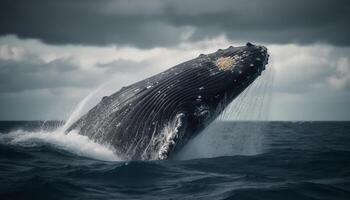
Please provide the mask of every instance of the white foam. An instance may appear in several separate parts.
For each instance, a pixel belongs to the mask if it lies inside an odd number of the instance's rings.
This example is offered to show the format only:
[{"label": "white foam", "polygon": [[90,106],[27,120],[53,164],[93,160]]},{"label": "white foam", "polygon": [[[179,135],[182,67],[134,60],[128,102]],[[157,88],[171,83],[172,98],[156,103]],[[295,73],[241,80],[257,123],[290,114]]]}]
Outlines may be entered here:
[{"label": "white foam", "polygon": [[176,142],[174,141],[178,136],[178,129],[182,126],[182,122],[181,118],[185,115],[182,113],[178,114],[177,114],[175,118],[172,122],[167,124],[164,128],[160,135],[160,138],[158,138],[160,141],[161,146],[160,147],[158,154],[158,158],[161,159],[166,159],[167,157],[166,153],[169,151],[170,145],[172,145]]},{"label": "white foam", "polygon": [[91,140],[86,136],[80,135],[76,132],[73,131],[68,134],[64,133],[60,128],[55,131],[50,132],[46,131],[42,131],[30,132],[22,130],[13,131],[7,134],[0,134],[0,143],[6,143],[11,145],[32,146],[39,146],[43,144],[48,144],[53,146],[57,148],[65,150],[80,156],[93,158],[94,159],[108,161],[119,161],[121,160],[114,152],[113,148],[103,145],[96,143]]}]

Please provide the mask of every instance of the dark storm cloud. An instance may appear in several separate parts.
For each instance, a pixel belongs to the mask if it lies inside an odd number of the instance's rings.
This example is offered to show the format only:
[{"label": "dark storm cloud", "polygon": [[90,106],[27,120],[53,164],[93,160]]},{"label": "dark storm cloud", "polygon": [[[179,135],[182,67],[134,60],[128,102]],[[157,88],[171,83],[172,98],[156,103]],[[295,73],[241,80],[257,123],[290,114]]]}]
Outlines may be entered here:
[{"label": "dark storm cloud", "polygon": [[349,36],[350,2],[346,0],[296,0],[292,1],[280,0],[238,0],[234,1],[224,0],[219,1],[199,0],[163,1],[159,0],[143,1],[77,0],[73,1],[63,0],[58,1],[48,0],[2,0],[0,8],[1,25],[0,30],[0,35],[15,34],[23,38],[38,38],[48,43],[61,44],[70,44],[102,45],[111,44],[134,45],[140,47],[167,46],[175,44],[184,39],[184,35],[190,26],[195,30],[189,40],[198,40],[223,34],[234,40],[245,40],[272,43],[288,43],[293,42],[304,44],[322,42],[340,46],[350,46],[350,40]]},{"label": "dark storm cloud", "polygon": [[45,62],[39,58],[32,55],[20,60],[0,60],[0,93],[14,93],[28,90],[41,89],[51,89],[63,87],[82,87],[93,86],[97,81],[94,75],[80,70],[78,65],[74,64],[70,59],[56,59],[49,62]]}]

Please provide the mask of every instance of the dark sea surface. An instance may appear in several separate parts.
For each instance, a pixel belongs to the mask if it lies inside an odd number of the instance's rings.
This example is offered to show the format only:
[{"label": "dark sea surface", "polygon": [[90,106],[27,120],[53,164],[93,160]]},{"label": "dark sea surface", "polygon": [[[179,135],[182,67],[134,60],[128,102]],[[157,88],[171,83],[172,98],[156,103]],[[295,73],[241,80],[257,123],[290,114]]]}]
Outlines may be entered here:
[{"label": "dark sea surface", "polygon": [[155,161],[120,161],[109,148],[94,143],[79,135],[66,135],[56,127],[62,122],[0,122],[0,199],[156,199],[276,199],[280,200],[297,199],[350,199],[350,122],[217,122],[206,131],[191,141],[173,160]]}]

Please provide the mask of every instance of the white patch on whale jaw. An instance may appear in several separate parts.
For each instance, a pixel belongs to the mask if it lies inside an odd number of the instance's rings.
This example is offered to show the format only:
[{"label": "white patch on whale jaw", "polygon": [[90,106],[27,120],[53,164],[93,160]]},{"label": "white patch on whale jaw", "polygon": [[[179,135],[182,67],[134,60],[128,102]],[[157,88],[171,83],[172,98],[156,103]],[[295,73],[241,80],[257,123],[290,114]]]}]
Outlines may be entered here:
[{"label": "white patch on whale jaw", "polygon": [[172,121],[167,123],[162,130],[159,135],[154,138],[151,142],[151,146],[153,146],[154,152],[150,155],[150,159],[153,160],[159,160],[157,159],[163,160],[168,158],[168,153],[176,144],[176,139],[182,136],[179,129],[183,124],[183,117],[186,115],[182,113],[178,113]]},{"label": "white patch on whale jaw", "polygon": [[223,71],[227,71],[231,70],[238,64],[239,56],[231,56],[229,57],[220,57],[215,61],[215,65],[217,66],[219,70]]}]

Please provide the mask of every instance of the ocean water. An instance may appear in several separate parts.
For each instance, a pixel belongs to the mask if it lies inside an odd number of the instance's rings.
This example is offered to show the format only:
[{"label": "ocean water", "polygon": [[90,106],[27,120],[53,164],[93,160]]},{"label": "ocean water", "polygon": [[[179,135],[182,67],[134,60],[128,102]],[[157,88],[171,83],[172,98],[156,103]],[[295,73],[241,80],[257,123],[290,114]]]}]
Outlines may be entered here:
[{"label": "ocean water", "polygon": [[172,160],[154,161],[122,161],[115,155],[110,147],[97,144],[78,134],[65,135],[60,129],[61,122],[0,122],[0,199],[156,199],[310,199],[350,199],[350,122],[216,122],[186,145]]}]

